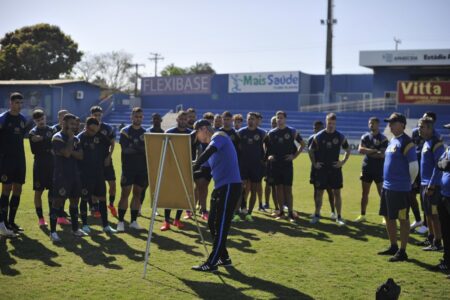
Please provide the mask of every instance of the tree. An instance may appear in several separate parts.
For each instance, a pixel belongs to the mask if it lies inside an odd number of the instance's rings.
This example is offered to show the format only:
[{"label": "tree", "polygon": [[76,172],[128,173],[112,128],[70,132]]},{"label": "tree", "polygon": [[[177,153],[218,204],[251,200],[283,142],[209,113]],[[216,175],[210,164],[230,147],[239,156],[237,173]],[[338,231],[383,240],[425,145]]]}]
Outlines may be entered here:
[{"label": "tree", "polygon": [[215,74],[215,70],[212,68],[210,63],[199,63],[197,62],[196,64],[188,68],[183,68],[175,66],[173,63],[166,66],[161,72],[161,76],[175,76],[191,74]]},{"label": "tree", "polygon": [[135,76],[132,69],[132,54],[122,51],[111,51],[113,52],[102,53],[93,55],[89,54],[84,57],[74,68],[73,75],[77,78],[85,80],[99,85],[103,88],[108,89],[114,92],[119,91],[129,91],[133,89],[133,85],[135,81]]},{"label": "tree", "polygon": [[168,65],[161,71],[161,76],[175,76],[184,75],[187,73],[186,69],[179,67],[175,66],[173,63]]},{"label": "tree", "polygon": [[69,74],[72,70],[73,66],[80,60],[83,54],[78,48],[78,44],[72,40],[72,38],[61,31],[59,27],[47,24],[37,24],[32,26],[27,26],[8,33],[0,40],[0,79],[8,80],[11,79],[21,80],[26,79],[56,79],[65,74]]}]

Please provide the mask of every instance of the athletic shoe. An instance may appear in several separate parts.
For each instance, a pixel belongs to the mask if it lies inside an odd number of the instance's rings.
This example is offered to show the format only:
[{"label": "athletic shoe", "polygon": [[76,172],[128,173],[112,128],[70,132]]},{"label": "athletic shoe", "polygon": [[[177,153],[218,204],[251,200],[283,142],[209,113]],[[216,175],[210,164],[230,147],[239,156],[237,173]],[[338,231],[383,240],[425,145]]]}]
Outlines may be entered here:
[{"label": "athletic shoe", "polygon": [[182,229],[184,226],[184,224],[179,220],[174,220],[173,225],[177,227],[178,229]]},{"label": "athletic shoe", "polygon": [[165,231],[170,230],[170,223],[165,221],[164,221],[163,225],[160,229],[161,231]]},{"label": "athletic shoe", "polygon": [[361,215],[357,217],[354,221],[354,222],[361,223],[366,221],[367,220],[365,215]]},{"label": "athletic shoe", "polygon": [[57,233],[56,232],[52,232],[51,234],[50,232],[50,240],[53,242],[60,242],[61,240]]},{"label": "athletic shoe", "polygon": [[118,233],[116,232],[118,231],[112,228],[112,227],[108,225],[109,226],[105,226],[103,229],[103,232],[110,234]]},{"label": "athletic shoe", "polygon": [[320,217],[314,215],[310,221],[311,224],[315,224],[320,222]]},{"label": "athletic shoe", "polygon": [[331,219],[335,219],[336,221],[337,217],[337,214],[335,212],[331,212],[330,217]]},{"label": "athletic shoe", "polygon": [[201,218],[206,221],[208,221],[209,217],[209,213],[208,212],[204,212],[201,214]]},{"label": "athletic shoe", "polygon": [[400,251],[399,249],[396,254],[389,259],[389,262],[394,262],[407,261],[408,259],[408,257],[405,251]]},{"label": "athletic shoe", "polygon": [[280,213],[280,211],[278,210],[274,210],[271,215],[273,217],[275,217],[279,215]]},{"label": "athletic shoe", "polygon": [[81,229],[79,229],[75,231],[72,231],[73,235],[77,237],[83,237],[89,235]]},{"label": "athletic shoe", "polygon": [[188,220],[188,219],[192,219],[192,217],[193,215],[191,211],[186,211],[186,213],[184,217],[183,218],[183,219]]},{"label": "athletic shoe", "polygon": [[99,219],[97,218],[101,218],[101,213],[98,211],[94,211],[93,213],[93,217]]},{"label": "athletic shoe", "polygon": [[138,221],[133,221],[129,226],[129,227],[137,230],[141,230],[143,228],[136,222]]},{"label": "athletic shoe", "polygon": [[283,210],[284,212],[288,212],[289,209],[288,208],[286,205],[283,205]]},{"label": "athletic shoe", "polygon": [[336,222],[336,224],[339,226],[345,226],[346,225],[343,219],[339,218],[341,219],[337,219]]},{"label": "athletic shoe", "polygon": [[204,272],[215,272],[219,269],[218,268],[217,266],[210,265],[210,264],[206,262],[201,265],[195,266],[192,267],[192,270]]},{"label": "athletic shoe", "polygon": [[41,226],[47,226],[48,225],[44,218],[39,218],[38,225]]},{"label": "athletic shoe", "polygon": [[430,245],[421,249],[424,251],[439,251],[443,250],[443,249],[442,245]]},{"label": "athletic shoe", "polygon": [[249,214],[248,213],[245,217],[245,220],[249,222],[254,222],[254,221],[253,217]]},{"label": "athletic shoe", "polygon": [[410,225],[410,229],[413,230],[418,227],[422,226],[423,225],[423,221],[415,221]]},{"label": "athletic shoe", "polygon": [[4,223],[5,222],[1,222],[0,225],[0,234],[1,236],[10,237],[15,237],[17,236],[13,231],[8,229]]},{"label": "athletic shoe", "polygon": [[71,225],[71,223],[67,218],[63,217],[58,217],[57,220],[57,224],[62,225]]},{"label": "athletic shoe", "polygon": [[292,215],[288,217],[288,221],[291,223],[296,223],[296,220]]},{"label": "athletic shoe", "polygon": [[241,209],[240,208],[240,213],[243,214],[247,214],[248,212],[249,211],[245,208]]},{"label": "athletic shoe", "polygon": [[241,217],[237,214],[235,215],[234,216],[232,220],[232,222],[236,223],[237,222],[242,222],[242,221]]},{"label": "athletic shoe", "polygon": [[417,229],[416,227],[416,232],[420,234],[424,234],[428,232],[428,228],[427,227],[422,225],[423,226],[418,227]]},{"label": "athletic shoe", "polygon": [[224,259],[221,258],[217,261],[216,266],[220,266],[227,267],[233,266],[232,262],[230,258]]},{"label": "athletic shoe", "polygon": [[12,224],[8,224],[7,227],[11,230],[16,233],[22,232],[25,230],[19,226],[19,225],[15,223],[10,223]]},{"label": "athletic shoe", "polygon": [[439,264],[435,266],[432,267],[433,270],[437,271],[448,272],[450,270],[450,266],[444,262],[445,261],[441,259]]},{"label": "athletic shoe", "polygon": [[263,208],[267,210],[267,209],[271,209],[270,208],[269,204],[265,204],[264,203]]},{"label": "athletic shoe", "polygon": [[428,238],[424,238],[426,239],[421,242],[417,242],[416,245],[419,246],[424,246],[422,247],[430,246],[431,244],[430,240]]},{"label": "athletic shoe", "polygon": [[82,229],[85,233],[90,234],[91,232],[91,230],[89,226],[88,225],[84,225],[83,224]]},{"label": "athletic shoe", "polygon": [[393,246],[391,245],[390,247],[377,253],[379,255],[395,255],[398,251],[399,250],[398,246]]},{"label": "athletic shoe", "polygon": [[118,222],[116,229],[117,232],[124,232],[125,230],[124,222]]},{"label": "athletic shoe", "polygon": [[266,212],[266,211],[263,205],[260,205],[258,209],[258,211],[262,212]]},{"label": "athletic shoe", "polygon": [[275,220],[280,220],[285,218],[285,214],[283,213],[278,214],[275,218]]},{"label": "athletic shoe", "polygon": [[109,206],[108,204],[108,209],[109,209],[112,216],[117,218],[118,214],[117,213],[116,207],[115,209],[114,205],[110,204]]}]

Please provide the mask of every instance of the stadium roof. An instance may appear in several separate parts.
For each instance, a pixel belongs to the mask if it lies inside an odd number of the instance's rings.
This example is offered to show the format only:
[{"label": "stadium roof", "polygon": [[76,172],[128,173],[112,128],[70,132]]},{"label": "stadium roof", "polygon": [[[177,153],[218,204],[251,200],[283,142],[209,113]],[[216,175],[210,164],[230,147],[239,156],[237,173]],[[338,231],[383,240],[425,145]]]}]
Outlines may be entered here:
[{"label": "stadium roof", "polygon": [[64,79],[54,79],[50,80],[0,80],[0,85],[58,85],[72,83],[77,83],[82,82],[94,85],[97,85],[88,82],[84,80]]}]

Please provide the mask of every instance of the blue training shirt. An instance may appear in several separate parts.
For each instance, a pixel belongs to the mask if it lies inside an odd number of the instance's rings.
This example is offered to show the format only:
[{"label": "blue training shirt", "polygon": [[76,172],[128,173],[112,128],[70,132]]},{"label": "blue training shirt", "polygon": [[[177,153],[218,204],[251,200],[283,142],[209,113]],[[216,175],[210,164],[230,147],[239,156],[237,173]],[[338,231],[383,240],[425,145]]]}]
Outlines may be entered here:
[{"label": "blue training shirt", "polygon": [[391,139],[385,152],[385,157],[383,173],[384,180],[383,183],[383,188],[388,190],[397,191],[411,191],[411,180],[409,172],[409,163],[412,162],[417,161],[417,158],[415,150],[415,146],[410,137],[405,134],[399,136]]},{"label": "blue training shirt", "polygon": [[214,180],[215,185],[215,189],[219,188],[227,184],[237,183],[241,183],[241,180],[238,163],[236,150],[231,140],[225,132],[219,131],[214,134],[211,141],[209,145],[214,146],[217,150],[208,160],[208,164],[211,168],[211,172]]},{"label": "blue training shirt", "polygon": [[[450,172],[444,171],[443,173],[442,171],[441,184],[441,194],[446,197],[450,197]],[[450,147],[447,148],[447,149],[442,155],[440,159],[445,159],[449,160],[450,158]]]},{"label": "blue training shirt", "polygon": [[439,159],[445,151],[443,143],[438,137],[432,135],[432,138],[428,140],[425,140],[422,148],[420,164],[420,171],[421,185],[440,185],[442,173],[437,167],[437,163]]}]

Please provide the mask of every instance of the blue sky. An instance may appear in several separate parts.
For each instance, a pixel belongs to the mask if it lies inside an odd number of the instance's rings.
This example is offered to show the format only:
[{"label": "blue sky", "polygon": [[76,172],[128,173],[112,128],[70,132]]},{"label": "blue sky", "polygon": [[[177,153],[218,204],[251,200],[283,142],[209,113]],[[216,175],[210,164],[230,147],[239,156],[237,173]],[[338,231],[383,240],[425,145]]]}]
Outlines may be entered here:
[{"label": "blue sky", "polygon": [[[320,19],[326,18],[326,0],[243,0],[211,1],[201,0],[127,1],[79,0],[75,1],[21,0],[9,1],[0,3],[0,36],[17,28],[41,22],[57,25],[77,42],[82,51],[96,53],[122,49],[134,55],[134,62],[145,64],[144,75],[153,76],[153,64],[148,60],[149,52],[159,52],[166,58],[160,63],[162,67],[170,63],[186,67],[198,62],[210,62],[218,73],[300,70],[307,73],[320,74],[324,72],[325,56],[325,26],[320,25]],[[402,41],[399,49],[415,49],[450,48],[450,17],[450,0],[335,0],[335,18],[339,20],[334,32],[334,73],[370,73],[369,69],[358,67],[359,50],[377,50],[394,49],[393,36],[399,37]]]}]

